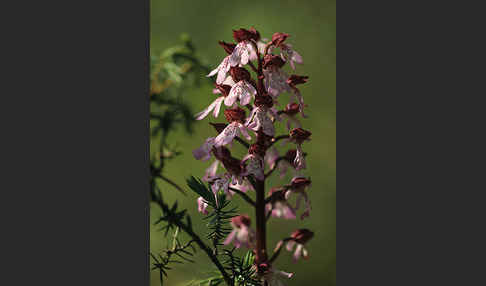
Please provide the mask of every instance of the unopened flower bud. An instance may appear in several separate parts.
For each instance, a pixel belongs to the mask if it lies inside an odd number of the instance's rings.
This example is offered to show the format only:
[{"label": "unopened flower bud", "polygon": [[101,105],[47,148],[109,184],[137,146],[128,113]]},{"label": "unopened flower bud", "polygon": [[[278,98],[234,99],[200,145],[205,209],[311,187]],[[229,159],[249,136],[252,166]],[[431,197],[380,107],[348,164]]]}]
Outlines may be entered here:
[{"label": "unopened flower bud", "polygon": [[311,180],[303,177],[295,177],[297,178],[293,178],[291,182],[291,189],[297,190],[300,189],[307,187],[311,184]]},{"label": "unopened flower bud", "polygon": [[300,84],[306,83],[309,77],[307,76],[291,75],[286,81],[290,86],[295,87],[295,85]]},{"label": "unopened flower bud", "polygon": [[283,112],[284,113],[290,116],[292,116],[296,114],[300,111],[300,107],[298,103],[292,102],[294,103],[288,103],[285,108]]},{"label": "unopened flower bud", "polygon": [[273,101],[272,97],[267,94],[261,95],[259,95],[257,94],[254,101],[255,106],[259,107],[263,107],[270,108],[273,106]]},{"label": "unopened flower bud", "polygon": [[307,229],[298,229],[291,234],[291,239],[292,237],[294,241],[300,244],[304,244],[308,242],[314,235],[315,234],[311,231]]},{"label": "unopened flower bud", "polygon": [[272,35],[272,44],[276,46],[278,46],[283,42],[289,37],[289,34],[285,33],[277,32]]},{"label": "unopened flower bud", "polygon": [[244,110],[242,108],[238,107],[231,109],[226,109],[224,112],[224,114],[228,122],[231,123],[236,121],[242,123],[244,122],[246,114]]},{"label": "unopened flower bud", "polygon": [[263,68],[267,69],[268,67],[273,66],[280,68],[285,64],[285,61],[279,56],[274,55],[270,54],[266,54],[263,61]]},{"label": "unopened flower bud", "polygon": [[241,81],[242,80],[249,82],[251,78],[251,76],[249,72],[244,68],[240,67],[231,67],[230,70],[230,74],[234,81],[237,82]]},{"label": "unopened flower bud", "polygon": [[260,37],[260,34],[253,28],[252,28],[249,30],[247,30],[243,28],[242,28],[238,30],[233,30],[233,37],[235,40],[235,41],[239,42],[252,39],[256,41],[258,41]]},{"label": "unopened flower bud", "polygon": [[241,228],[243,226],[249,227],[251,223],[251,220],[249,216],[244,214],[242,215],[236,216],[231,219],[232,224],[237,228]]},{"label": "unopened flower bud", "polygon": [[290,131],[290,138],[298,144],[300,144],[306,140],[308,140],[312,133],[308,131],[301,128],[295,128]]},{"label": "unopened flower bud", "polygon": [[222,46],[224,50],[225,50],[227,54],[232,54],[233,51],[236,46],[236,44],[231,43],[227,43],[223,41],[220,41],[218,42],[220,46]]}]

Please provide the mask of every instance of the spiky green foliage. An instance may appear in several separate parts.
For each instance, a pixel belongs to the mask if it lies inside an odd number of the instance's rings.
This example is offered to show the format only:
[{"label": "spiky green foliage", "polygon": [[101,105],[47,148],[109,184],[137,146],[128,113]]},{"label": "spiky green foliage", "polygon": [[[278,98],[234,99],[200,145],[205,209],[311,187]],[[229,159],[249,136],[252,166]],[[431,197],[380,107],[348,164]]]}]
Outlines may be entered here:
[{"label": "spiky green foliage", "polygon": [[160,253],[150,253],[153,263],[152,270],[159,270],[162,285],[168,270],[172,269],[172,264],[180,264],[184,262],[192,262],[191,257],[196,249],[193,245],[202,243],[192,239],[185,243],[181,243],[180,231],[194,234],[191,220],[184,209],[180,209],[177,202],[169,206],[164,199],[163,193],[172,188],[161,190],[159,181],[164,181],[185,195],[184,189],[163,174],[166,162],[182,154],[168,142],[169,135],[181,127],[188,133],[192,133],[194,120],[192,111],[185,99],[185,95],[189,89],[201,84],[202,75],[207,73],[208,69],[196,57],[194,46],[188,37],[184,36],[182,40],[182,44],[168,49],[157,55],[151,55],[150,122],[150,152],[151,159],[150,166],[151,177],[150,186],[150,195],[152,206],[156,205],[162,212],[160,218],[154,223],[169,241],[172,234],[172,245]]},{"label": "spiky green foliage", "polygon": [[207,222],[207,225],[209,232],[206,237],[212,241],[213,249],[216,254],[218,253],[218,246],[222,245],[220,242],[231,230],[228,224],[230,219],[236,215],[237,207],[230,207],[230,202],[227,197],[221,189],[215,196],[203,182],[193,177],[192,177],[187,180],[188,187],[205,200],[212,209],[212,211],[204,218]]},{"label": "spiky green foliage", "polygon": [[209,71],[208,67],[202,64],[196,55],[195,49],[189,37],[183,35],[182,40],[182,44],[168,49],[158,55],[151,55],[151,74],[150,78],[151,82],[150,93],[150,122],[151,134],[150,138],[151,150],[151,162],[153,162],[155,168],[163,168],[165,160],[173,158],[181,153],[167,142],[168,135],[182,126],[188,133],[192,133],[194,120],[193,113],[184,96],[186,95],[189,89],[200,86],[203,83],[211,83],[210,78],[204,82],[201,80]]},{"label": "spiky green foliage", "polygon": [[243,258],[236,257],[234,254],[235,247],[231,250],[224,250],[224,255],[226,256],[225,265],[227,265],[227,270],[231,272],[234,285],[241,286],[261,286],[259,279],[255,279],[256,271],[254,264],[254,255],[252,251],[248,251]]},{"label": "spiky green foliage", "polygon": [[167,270],[171,270],[170,264],[188,262],[194,263],[194,261],[188,257],[192,257],[196,251],[196,248],[192,244],[195,240],[191,240],[184,244],[181,243],[178,236],[179,232],[179,228],[178,227],[174,233],[172,248],[165,250],[163,254],[158,254],[157,257],[153,253],[149,253],[154,261],[152,269],[153,270],[159,269],[160,273],[160,278],[162,286],[164,282],[164,276],[167,277]]}]

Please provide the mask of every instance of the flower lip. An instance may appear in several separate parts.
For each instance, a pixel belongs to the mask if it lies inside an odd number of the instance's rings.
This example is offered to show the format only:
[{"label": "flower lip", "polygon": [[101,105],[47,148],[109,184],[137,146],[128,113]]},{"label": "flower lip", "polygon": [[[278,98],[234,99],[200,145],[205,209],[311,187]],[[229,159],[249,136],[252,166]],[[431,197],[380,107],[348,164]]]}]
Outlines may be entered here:
[{"label": "flower lip", "polygon": [[249,227],[251,223],[251,220],[249,216],[244,214],[241,215],[237,216],[236,216],[232,218],[231,219],[232,224],[237,228],[241,228],[242,226]]},{"label": "flower lip", "polygon": [[310,185],[311,184],[311,180],[304,177],[295,177],[297,178],[293,178],[291,182],[291,188],[295,190],[296,189],[298,189],[306,187]]},{"label": "flower lip", "polygon": [[269,67],[274,66],[278,68],[281,68],[285,63],[285,62],[281,57],[274,55],[270,54],[266,54],[263,61],[263,68],[266,69]]},{"label": "flower lip", "polygon": [[222,46],[224,50],[225,50],[227,54],[232,54],[233,51],[236,46],[236,44],[231,43],[227,43],[223,41],[220,41],[218,42],[220,46]]},{"label": "flower lip", "polygon": [[243,28],[241,28],[237,30],[233,30],[233,38],[236,40],[234,41],[241,42],[247,40],[253,40],[257,41],[260,39],[260,35],[258,31],[256,31],[253,27],[249,29],[251,30],[247,30]]},{"label": "flower lip", "polygon": [[303,141],[308,140],[312,133],[308,131],[301,128],[295,128],[290,131],[290,138],[299,144],[301,144]]},{"label": "flower lip", "polygon": [[308,242],[314,235],[315,234],[311,231],[307,229],[297,229],[291,234],[291,238],[296,242],[300,244],[304,244]]},{"label": "flower lip", "polygon": [[265,146],[261,145],[263,144],[253,143],[255,144],[250,145],[248,152],[250,154],[257,155],[263,158],[265,155]]},{"label": "flower lip", "polygon": [[226,109],[224,112],[224,114],[226,118],[229,123],[236,122],[243,123],[245,119],[246,114],[244,110],[242,108],[238,107],[231,109]]},{"label": "flower lip", "polygon": [[297,114],[299,112],[300,108],[299,104],[294,102],[290,103],[288,103],[285,108],[283,112],[284,113],[291,116]]},{"label": "flower lip", "polygon": [[301,76],[292,74],[286,81],[287,83],[288,84],[293,87],[295,87],[295,85],[300,84],[306,83],[309,77],[307,76]]},{"label": "flower lip", "polygon": [[251,78],[251,76],[249,72],[244,68],[240,67],[231,67],[230,70],[230,74],[234,81],[237,82],[241,81],[242,80],[249,82]]},{"label": "flower lip", "polygon": [[230,85],[222,84],[221,85],[215,84],[215,86],[221,93],[224,97],[227,97],[231,89],[231,86]]},{"label": "flower lip", "polygon": [[267,94],[262,95],[258,95],[258,93],[254,101],[255,106],[260,107],[264,107],[271,108],[273,105],[273,101],[272,97]]}]

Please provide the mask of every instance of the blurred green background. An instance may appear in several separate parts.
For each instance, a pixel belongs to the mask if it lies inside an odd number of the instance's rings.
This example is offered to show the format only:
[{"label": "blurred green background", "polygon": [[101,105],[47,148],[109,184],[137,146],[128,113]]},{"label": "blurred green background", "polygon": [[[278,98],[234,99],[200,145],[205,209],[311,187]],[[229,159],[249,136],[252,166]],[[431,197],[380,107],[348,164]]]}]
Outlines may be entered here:
[{"label": "blurred green background", "polygon": [[[315,237],[307,245],[310,255],[309,260],[301,260],[295,264],[291,262],[291,254],[286,251],[280,256],[275,265],[278,269],[295,273],[293,278],[284,282],[287,286],[296,285],[336,285],[336,95],[336,1],[241,1],[151,0],[151,52],[156,53],[180,43],[180,34],[185,33],[190,35],[201,59],[212,68],[216,67],[226,54],[217,43],[218,40],[232,41],[232,29],[255,27],[264,38],[270,38],[274,32],[284,32],[292,35],[287,41],[303,56],[304,64],[297,66],[296,74],[309,76],[309,83],[299,86],[308,107],[305,113],[310,117],[302,121],[304,128],[312,132],[312,141],[303,144],[304,151],[308,153],[306,174],[312,178],[312,186],[308,192],[312,203],[311,218],[293,221],[271,218],[268,225],[268,247],[271,252],[276,242],[297,228],[309,228],[315,232]],[[195,133],[189,136],[182,131],[173,135],[170,141],[185,153],[168,163],[164,174],[186,188],[185,179],[191,175],[202,177],[210,162],[196,161],[190,152],[201,145],[207,137],[216,135],[207,122],[226,122],[221,114],[218,120],[210,117],[195,124]],[[189,281],[206,277],[212,266],[207,258],[199,250],[196,264],[177,265],[169,274],[166,284],[171,286],[186,285]],[[196,195],[191,193],[187,198],[174,191],[166,194],[168,201],[178,200],[182,207],[188,209],[199,232],[205,233],[204,223],[197,212]],[[198,112],[210,104],[216,97],[211,93],[212,87],[208,85],[189,92],[186,98],[191,104],[194,112]],[[167,247],[167,242],[151,225],[151,250],[156,252]],[[274,175],[269,181],[267,188],[288,183],[290,176],[282,180]],[[233,201],[240,206],[240,212],[254,216],[252,212],[238,196]],[[154,270],[151,274],[151,285],[160,285],[158,272]],[[243,154],[244,150],[235,148],[236,155]],[[151,218],[156,219],[159,213],[152,211]],[[284,130],[282,123],[277,134],[283,134]],[[286,94],[280,98],[289,98]],[[286,99],[280,102],[286,104]]]}]

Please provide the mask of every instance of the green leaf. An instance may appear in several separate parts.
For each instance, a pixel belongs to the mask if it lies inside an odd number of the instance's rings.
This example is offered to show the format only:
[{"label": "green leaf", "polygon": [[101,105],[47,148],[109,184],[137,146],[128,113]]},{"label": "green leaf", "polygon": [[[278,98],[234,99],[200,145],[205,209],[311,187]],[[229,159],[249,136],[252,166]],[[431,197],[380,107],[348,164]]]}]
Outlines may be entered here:
[{"label": "green leaf", "polygon": [[248,251],[244,257],[243,260],[243,267],[249,267],[253,265],[254,261],[254,253],[252,251]]},{"label": "green leaf", "polygon": [[196,179],[193,175],[190,178],[186,180],[189,187],[193,191],[200,196],[210,204],[215,206],[215,199],[213,193],[204,185],[200,179]]}]

